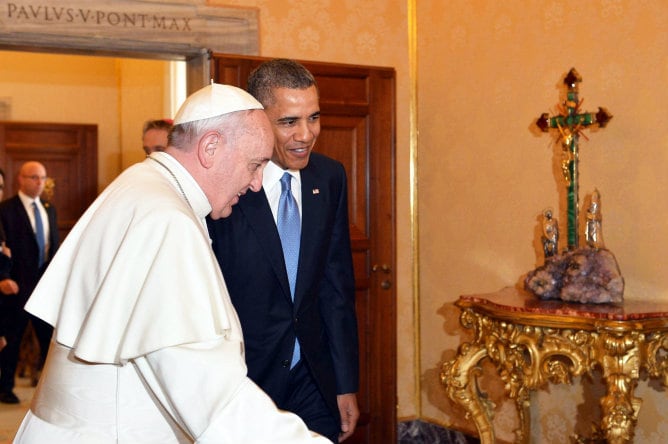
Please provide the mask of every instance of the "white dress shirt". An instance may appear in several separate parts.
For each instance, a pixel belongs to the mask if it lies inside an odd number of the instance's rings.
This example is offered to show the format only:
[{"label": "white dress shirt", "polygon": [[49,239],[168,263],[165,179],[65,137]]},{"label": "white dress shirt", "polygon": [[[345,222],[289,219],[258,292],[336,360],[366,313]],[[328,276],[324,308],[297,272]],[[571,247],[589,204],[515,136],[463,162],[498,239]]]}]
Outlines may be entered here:
[{"label": "white dress shirt", "polygon": [[33,198],[19,190],[18,195],[29,217],[33,232],[36,232],[34,212],[32,205],[34,201],[37,207],[40,212],[43,226],[45,239],[44,238],[45,246],[45,258],[48,257],[50,248],[50,228],[48,215],[39,197],[33,199]]},{"label": "white dress shirt", "polygon": [[299,170],[285,170],[280,167],[271,161],[269,161],[263,172],[263,188],[267,197],[273,216],[275,223],[277,219],[280,196],[282,191],[280,180],[284,173],[287,171],[292,175],[291,187],[291,191],[298,205],[299,213],[301,219],[302,211],[301,176]]}]

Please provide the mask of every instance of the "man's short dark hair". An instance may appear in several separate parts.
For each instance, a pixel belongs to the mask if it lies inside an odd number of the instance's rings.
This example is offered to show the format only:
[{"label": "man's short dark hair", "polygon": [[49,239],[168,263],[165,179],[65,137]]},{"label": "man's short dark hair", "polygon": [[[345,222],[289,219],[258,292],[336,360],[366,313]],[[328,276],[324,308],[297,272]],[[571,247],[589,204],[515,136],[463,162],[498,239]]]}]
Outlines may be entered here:
[{"label": "man's short dark hair", "polygon": [[142,134],[144,134],[148,131],[154,129],[170,131],[172,127],[172,121],[168,119],[159,119],[155,120],[149,120],[144,123]]},{"label": "man's short dark hair", "polygon": [[264,62],[252,71],[249,77],[247,91],[265,106],[273,104],[274,99],[273,94],[273,90],[277,88],[305,89],[315,85],[317,90],[317,84],[313,75],[301,64],[293,60],[287,59],[275,59]]}]

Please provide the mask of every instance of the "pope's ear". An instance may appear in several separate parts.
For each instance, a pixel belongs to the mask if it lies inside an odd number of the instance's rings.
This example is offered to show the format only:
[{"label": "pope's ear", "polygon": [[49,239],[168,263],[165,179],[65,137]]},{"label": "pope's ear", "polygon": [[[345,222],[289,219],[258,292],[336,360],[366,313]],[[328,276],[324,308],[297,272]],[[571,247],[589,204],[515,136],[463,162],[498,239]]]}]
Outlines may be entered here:
[{"label": "pope's ear", "polygon": [[198,158],[200,162],[205,168],[209,168],[213,165],[213,161],[217,150],[222,148],[224,143],[224,139],[222,135],[215,131],[209,131],[200,138],[197,146],[198,154]]}]

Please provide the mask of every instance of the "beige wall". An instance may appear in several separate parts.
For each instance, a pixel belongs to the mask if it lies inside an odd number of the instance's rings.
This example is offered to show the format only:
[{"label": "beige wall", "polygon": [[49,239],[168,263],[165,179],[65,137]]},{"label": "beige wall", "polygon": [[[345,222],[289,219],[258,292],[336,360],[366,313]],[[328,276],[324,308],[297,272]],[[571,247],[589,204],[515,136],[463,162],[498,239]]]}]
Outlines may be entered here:
[{"label": "beige wall", "polygon": [[[451,303],[461,294],[492,291],[517,283],[521,276],[539,263],[534,236],[539,214],[546,207],[561,208],[562,185],[555,170],[553,137],[531,130],[534,119],[543,112],[554,112],[559,101],[561,78],[573,66],[584,76],[580,95],[587,111],[603,105],[615,116],[606,130],[585,133],[590,140],[581,144],[581,198],[595,187],[601,191],[606,245],[615,253],[627,283],[626,298],[668,300],[668,276],[661,268],[668,232],[660,223],[668,214],[667,202],[660,195],[666,187],[668,128],[663,122],[663,109],[668,101],[668,37],[663,28],[668,19],[668,3],[630,1],[567,3],[560,1],[419,0],[418,9],[418,123],[419,283],[420,359],[415,360],[410,214],[409,69],[407,0],[330,1],[258,0],[219,0],[207,4],[260,8],[260,55],[392,67],[397,71],[397,195],[398,415],[400,419],[418,417],[471,431],[471,424],[448,401],[437,379],[442,361],[453,357],[458,343],[469,334],[458,326],[458,313]],[[26,99],[13,98],[14,118],[22,120],[69,120],[100,124],[100,185],[104,185],[125,166],[141,158],[139,137],[142,120],[163,114],[165,106],[160,90],[162,64],[148,67],[149,76],[137,77],[152,62],[105,59],[90,66],[77,60],[72,80],[54,76],[64,89],[58,93],[42,79],[44,61],[32,62],[29,55],[0,53],[0,97],[26,95]],[[597,404],[588,392],[602,390],[598,375],[593,385],[553,386],[536,396],[532,431],[535,442],[562,443],[576,424],[587,427]],[[635,442],[659,443],[668,433],[665,394],[648,389],[642,380],[637,392],[644,398]],[[513,406],[502,400],[493,384],[499,438],[511,441],[515,418]],[[137,118],[120,119],[137,109]],[[51,102],[56,104],[47,115],[44,110]]]},{"label": "beige wall", "polygon": [[[662,267],[668,239],[668,201],[662,196],[668,185],[668,129],[663,116],[668,100],[668,33],[668,3],[630,0],[574,2],[552,0],[522,1],[419,0],[418,13],[419,45],[419,132],[420,260],[423,417],[470,428],[460,410],[453,409],[439,388],[438,374],[442,360],[452,357],[460,340],[469,334],[457,326],[458,313],[451,304],[461,294],[493,291],[518,282],[521,276],[541,262],[534,245],[538,216],[544,207],[564,208],[559,196],[564,185],[559,174],[555,174],[554,136],[533,132],[531,123],[543,112],[556,113],[563,77],[572,66],[584,77],[579,89],[584,111],[604,106],[615,116],[606,129],[584,132],[590,141],[581,141],[581,199],[597,186],[602,196],[604,240],[617,258],[626,282],[626,298],[668,301],[668,275]],[[552,387],[538,395],[533,410],[533,442],[563,443],[577,422],[580,433],[587,432],[599,402],[590,392],[601,393],[600,375],[596,374],[594,384]],[[647,389],[647,381],[641,381],[638,391],[644,398],[635,442],[661,443],[668,434],[666,393]],[[516,419],[511,404],[505,403],[497,412],[498,437],[510,441]]]},{"label": "beige wall", "polygon": [[121,168],[125,169],[130,165],[144,159],[145,154],[142,148],[142,133],[143,125],[146,120],[165,118],[171,118],[169,99],[169,62],[150,60],[120,59],[118,73],[119,81],[119,112],[122,117],[120,132],[122,140],[121,151]]},{"label": "beige wall", "polygon": [[164,91],[169,63],[162,61],[47,54],[10,51],[0,51],[0,98],[9,98],[11,103],[11,120],[23,121],[98,124],[98,181],[100,190],[110,183],[121,170],[143,158],[141,135],[143,122],[149,119],[167,117]]}]

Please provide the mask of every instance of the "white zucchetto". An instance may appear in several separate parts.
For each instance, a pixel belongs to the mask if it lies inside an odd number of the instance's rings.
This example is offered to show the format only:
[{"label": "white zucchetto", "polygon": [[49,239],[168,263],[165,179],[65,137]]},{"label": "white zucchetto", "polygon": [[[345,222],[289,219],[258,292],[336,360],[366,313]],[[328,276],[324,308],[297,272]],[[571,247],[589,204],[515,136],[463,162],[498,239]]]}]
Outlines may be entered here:
[{"label": "white zucchetto", "polygon": [[247,92],[235,86],[212,83],[191,94],[186,99],[177,112],[173,123],[176,125],[199,120],[206,119],[238,111],[256,109],[264,109],[260,102]]}]

